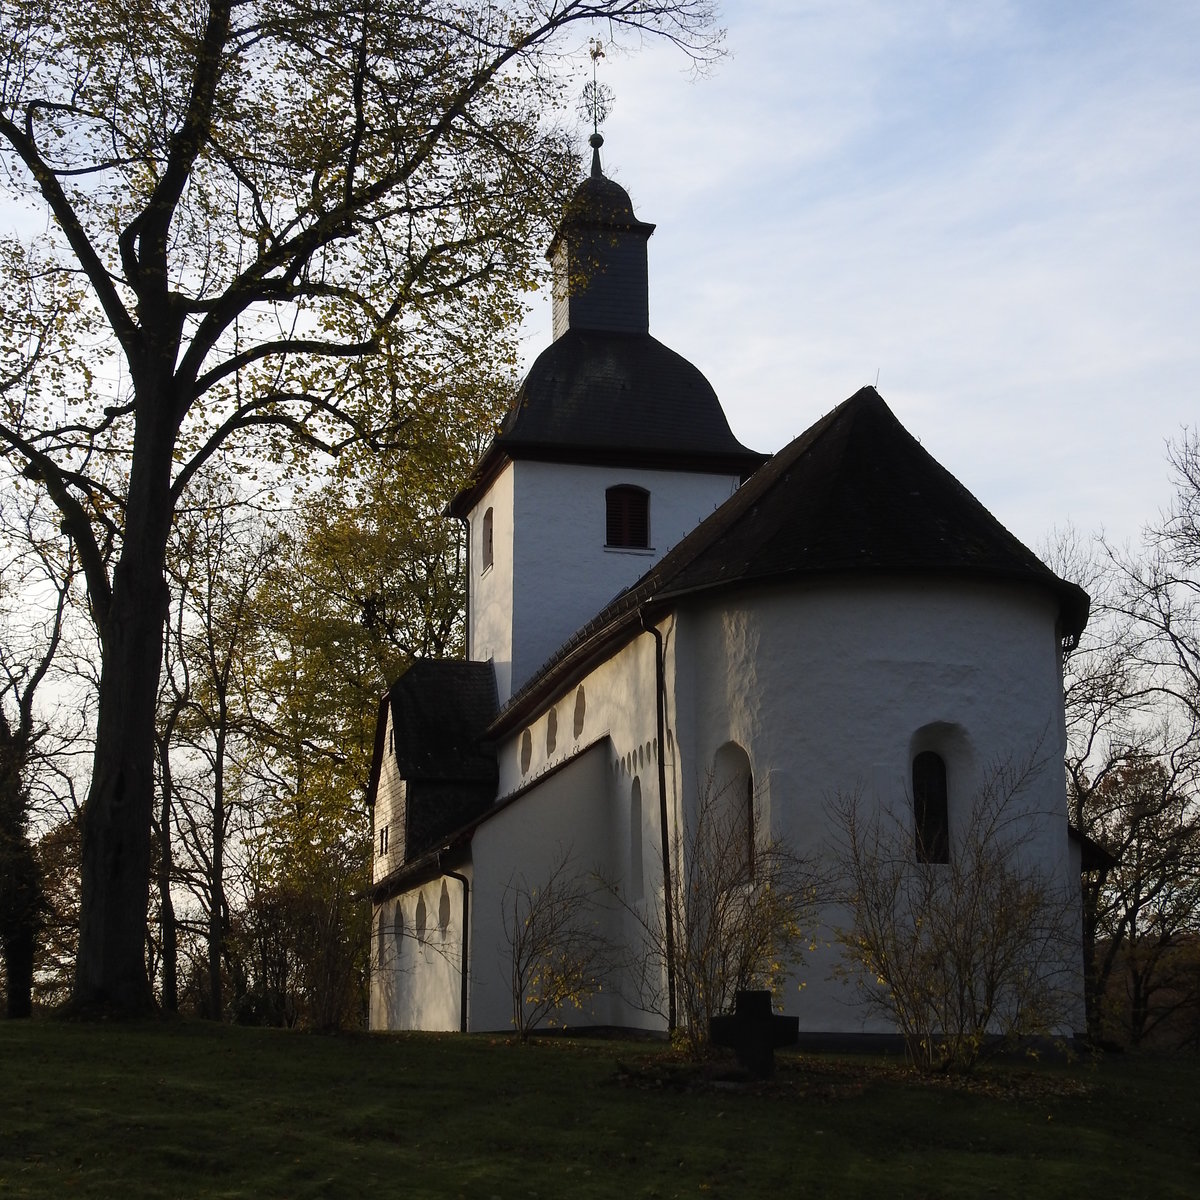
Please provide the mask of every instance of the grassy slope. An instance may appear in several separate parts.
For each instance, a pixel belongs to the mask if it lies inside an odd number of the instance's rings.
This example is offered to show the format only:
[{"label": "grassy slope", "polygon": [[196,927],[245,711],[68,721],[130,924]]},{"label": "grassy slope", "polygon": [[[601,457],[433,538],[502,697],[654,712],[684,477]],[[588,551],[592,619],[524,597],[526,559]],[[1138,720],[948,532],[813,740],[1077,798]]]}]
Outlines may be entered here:
[{"label": "grassy slope", "polygon": [[674,1087],[666,1049],[561,1039],[521,1048],[502,1039],[424,1036],[328,1038],[185,1023],[119,1027],[0,1021],[0,1197],[213,1197],[494,1197],[855,1196],[1195,1197],[1200,1186],[1200,1061],[1126,1058],[1094,1065],[993,1070],[971,1088],[915,1081],[890,1066],[809,1058],[786,1058],[774,1087],[743,1091]]}]

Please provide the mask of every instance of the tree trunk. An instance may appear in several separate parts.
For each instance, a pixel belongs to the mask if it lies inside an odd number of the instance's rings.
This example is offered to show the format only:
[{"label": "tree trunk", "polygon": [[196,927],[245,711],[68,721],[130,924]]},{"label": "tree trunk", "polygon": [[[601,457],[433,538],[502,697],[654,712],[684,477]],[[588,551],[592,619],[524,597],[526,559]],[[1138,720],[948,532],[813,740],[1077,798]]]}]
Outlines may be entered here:
[{"label": "tree trunk", "polygon": [[158,884],[159,894],[161,952],[161,1006],[167,1012],[178,1012],[178,939],[177,924],[171,892],[171,868],[168,801],[164,798],[163,816],[159,831],[160,843],[160,860]]},{"label": "tree trunk", "polygon": [[0,882],[0,945],[4,958],[6,981],[6,1013],[9,1018],[29,1018],[32,1012],[32,990],[35,949],[43,908],[43,895],[39,868],[27,841],[23,837],[19,843],[0,856],[0,871],[4,877]]},{"label": "tree trunk", "polygon": [[156,1008],[145,964],[146,919],[149,894],[154,790],[154,742],[156,702],[168,596],[161,569],[162,557],[128,540],[131,532],[127,521],[127,542],[115,575],[109,611],[103,623],[104,645],[93,778],[84,812],[81,881],[81,925],[72,1008],[82,1015],[139,1016]]},{"label": "tree trunk", "polygon": [[211,1018],[217,1021],[223,1020],[224,1010],[222,967],[226,949],[228,922],[228,909],[224,886],[224,852],[226,817],[224,795],[224,775],[227,717],[223,695],[219,707],[219,718],[215,742],[212,829],[212,845],[208,939],[208,965]]},{"label": "tree trunk", "polygon": [[11,729],[0,712],[0,948],[5,966],[7,1016],[23,1018],[30,1016],[32,1009],[32,983],[35,946],[44,907],[41,873],[25,831],[25,795],[22,776],[27,765],[29,740],[26,731]]}]

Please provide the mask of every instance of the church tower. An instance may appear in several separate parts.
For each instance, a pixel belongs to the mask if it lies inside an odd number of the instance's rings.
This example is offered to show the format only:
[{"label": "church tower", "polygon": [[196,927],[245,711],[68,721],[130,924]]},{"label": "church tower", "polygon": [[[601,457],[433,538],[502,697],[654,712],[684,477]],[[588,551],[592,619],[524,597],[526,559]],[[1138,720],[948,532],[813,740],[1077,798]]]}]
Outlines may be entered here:
[{"label": "church tower", "polygon": [[618,593],[629,586],[730,495],[768,457],[749,450],[734,438],[715,393],[698,369],[649,335],[647,242],[655,227],[637,219],[627,191],[602,173],[599,132],[593,134],[591,173],[577,188],[547,253],[554,269],[553,341],[534,363],[496,437],[448,511],[467,521],[469,533],[468,659],[493,662],[500,704],[517,691],[557,649]]}]

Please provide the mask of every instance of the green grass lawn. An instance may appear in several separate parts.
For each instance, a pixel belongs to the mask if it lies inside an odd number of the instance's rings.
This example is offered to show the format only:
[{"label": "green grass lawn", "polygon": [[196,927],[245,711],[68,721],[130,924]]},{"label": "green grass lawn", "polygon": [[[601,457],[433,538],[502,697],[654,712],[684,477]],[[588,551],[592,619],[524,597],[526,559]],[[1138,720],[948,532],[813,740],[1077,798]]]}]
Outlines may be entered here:
[{"label": "green grass lawn", "polygon": [[1198,1197],[1200,1189],[1200,1060],[1125,1056],[1094,1063],[992,1067],[970,1084],[916,1080],[891,1063],[782,1055],[775,1084],[743,1087],[715,1084],[685,1073],[664,1046],[555,1038],[523,1047],[502,1038],[420,1035],[323,1037],[180,1022],[107,1027],[36,1021],[0,1023],[0,1197],[485,1197],[899,1197]]}]

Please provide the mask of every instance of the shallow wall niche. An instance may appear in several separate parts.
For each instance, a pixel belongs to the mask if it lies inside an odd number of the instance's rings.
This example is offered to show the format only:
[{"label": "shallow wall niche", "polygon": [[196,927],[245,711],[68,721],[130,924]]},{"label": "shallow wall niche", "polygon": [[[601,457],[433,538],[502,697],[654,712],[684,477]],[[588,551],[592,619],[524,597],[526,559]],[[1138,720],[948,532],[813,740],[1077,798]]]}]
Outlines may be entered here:
[{"label": "shallow wall niche", "polygon": [[415,917],[415,932],[418,942],[424,943],[426,939],[427,927],[427,911],[423,891],[418,896]]},{"label": "shallow wall niche", "polygon": [[635,777],[632,783],[629,820],[630,826],[629,901],[641,901],[644,897],[643,825],[642,822],[642,794],[640,777]]},{"label": "shallow wall niche", "polygon": [[446,882],[443,880],[441,886],[438,910],[438,925],[440,934],[445,937],[450,921],[450,899]]},{"label": "shallow wall niche", "polygon": [[577,740],[582,734],[584,729],[586,713],[586,699],[584,687],[580,685],[576,692],[573,721],[573,735]]},{"label": "shallow wall niche", "polygon": [[738,743],[730,741],[720,747],[714,756],[711,778],[708,782],[709,796],[701,796],[701,803],[709,804],[718,835],[726,838],[743,862],[747,879],[754,875],[755,843],[756,835],[754,781],[748,754]]}]

